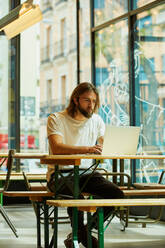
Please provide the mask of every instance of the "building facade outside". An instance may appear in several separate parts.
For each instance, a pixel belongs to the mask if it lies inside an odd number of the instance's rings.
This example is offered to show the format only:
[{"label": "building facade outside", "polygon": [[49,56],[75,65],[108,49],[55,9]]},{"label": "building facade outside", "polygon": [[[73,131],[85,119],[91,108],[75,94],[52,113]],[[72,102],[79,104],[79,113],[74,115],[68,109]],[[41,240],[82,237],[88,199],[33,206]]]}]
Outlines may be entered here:
[{"label": "building facade outside", "polygon": [[41,151],[47,150],[47,136],[45,127],[48,115],[53,112],[57,112],[65,108],[66,104],[67,104],[70,93],[77,84],[77,49],[76,42],[77,38],[76,33],[76,2],[72,0],[64,1],[59,1],[41,1],[41,6],[43,14],[43,20],[41,24],[40,34],[41,46],[40,74],[40,118],[41,122],[40,129],[40,147]]}]

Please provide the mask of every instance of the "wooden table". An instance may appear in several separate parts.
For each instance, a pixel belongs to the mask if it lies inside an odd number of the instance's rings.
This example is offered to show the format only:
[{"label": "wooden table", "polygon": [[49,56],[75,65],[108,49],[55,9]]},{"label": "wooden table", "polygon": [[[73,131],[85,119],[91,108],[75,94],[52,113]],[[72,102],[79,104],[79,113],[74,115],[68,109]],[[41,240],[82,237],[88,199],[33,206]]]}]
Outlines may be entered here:
[{"label": "wooden table", "polygon": [[[88,154],[64,155],[51,155],[45,154],[23,153],[15,153],[14,158],[21,159],[40,159],[41,164],[54,164],[56,173],[55,174],[55,181],[57,185],[58,181],[58,164],[63,165],[67,167],[69,165],[73,165],[74,167],[74,198],[77,199],[79,195],[79,167],[81,163],[81,159],[94,159],[99,163],[103,161],[105,159],[112,159],[115,163],[118,159],[123,163],[119,164],[122,166],[122,171],[124,168],[124,162],[123,164],[124,159],[131,159],[129,160],[136,159],[165,159],[165,155],[145,155],[141,154],[137,155],[113,155],[105,156],[92,154]],[[77,208],[74,208],[74,212],[73,217],[74,218],[73,225],[73,238],[74,244],[76,244],[78,239],[77,240],[78,219],[78,215]],[[57,221],[55,221],[54,232],[54,247],[57,247]],[[55,207],[55,220],[57,220],[58,213],[57,211],[57,207]],[[47,235],[46,240],[45,246],[46,248],[49,241],[49,237]],[[0,154],[0,157],[4,157],[8,155],[6,154]],[[103,243],[100,247],[104,247]],[[47,225],[46,230],[48,227]]]},{"label": "wooden table", "polygon": [[[79,194],[79,167],[81,163],[81,159],[95,159],[97,163],[101,162],[105,159],[112,159],[115,164],[116,167],[116,162],[119,158],[120,162],[120,166],[122,166],[122,170],[124,170],[124,159],[165,159],[165,156],[153,155],[112,155],[106,156],[91,154],[79,154],[77,155],[47,155],[41,158],[41,163],[48,164],[54,164],[56,169],[57,173],[54,174],[56,175],[55,182],[57,183],[58,179],[58,164],[67,166],[68,165],[74,165],[74,198],[77,199]],[[77,208],[74,208],[73,219],[73,238],[74,246],[75,248],[77,243],[78,237],[77,238],[78,223],[78,215]],[[57,248],[57,223],[55,220],[54,233],[54,247]],[[57,210],[58,211],[57,207],[55,207],[55,218],[53,219],[57,220],[58,214]],[[104,244],[99,244],[100,246],[98,247],[104,247]],[[57,186],[57,184],[56,183],[55,187]],[[120,170],[121,172],[121,167]]]}]

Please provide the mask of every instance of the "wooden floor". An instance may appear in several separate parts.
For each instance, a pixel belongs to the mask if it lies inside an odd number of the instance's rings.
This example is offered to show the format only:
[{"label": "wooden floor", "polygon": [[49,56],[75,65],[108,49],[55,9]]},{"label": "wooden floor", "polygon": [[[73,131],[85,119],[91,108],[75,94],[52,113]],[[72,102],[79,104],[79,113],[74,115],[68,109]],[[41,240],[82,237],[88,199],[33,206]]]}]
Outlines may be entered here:
[{"label": "wooden floor", "polygon": [[[124,232],[120,231],[121,227],[118,218],[112,220],[112,222],[105,232],[105,248],[165,248],[165,222],[154,224],[148,224],[146,228],[142,228],[140,224],[129,224],[129,226]],[[2,216],[0,216],[0,248],[36,248],[36,222],[34,212],[30,205],[22,205],[20,206],[5,207],[7,213],[17,229],[19,237],[20,238],[16,238],[8,226],[5,222]],[[64,248],[63,240],[66,238],[67,234],[71,231],[70,224],[59,224],[59,237],[58,248]],[[59,213],[63,215],[66,211],[62,209]],[[81,248],[84,246],[80,245]],[[51,228],[51,233],[53,231]]]}]

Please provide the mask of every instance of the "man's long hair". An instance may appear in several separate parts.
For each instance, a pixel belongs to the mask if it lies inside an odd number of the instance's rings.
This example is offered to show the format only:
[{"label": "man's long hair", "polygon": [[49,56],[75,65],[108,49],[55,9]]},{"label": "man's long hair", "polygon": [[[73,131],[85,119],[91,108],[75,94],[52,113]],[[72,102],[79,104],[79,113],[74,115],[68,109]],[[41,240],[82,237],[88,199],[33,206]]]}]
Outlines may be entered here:
[{"label": "man's long hair", "polygon": [[99,93],[98,92],[96,88],[93,84],[86,82],[82,82],[84,83],[81,83],[74,89],[70,98],[69,104],[67,108],[66,109],[67,112],[73,119],[75,115],[77,110],[77,107],[74,101],[74,99],[77,99],[79,102],[79,97],[84,93],[89,91],[93,91],[96,95],[96,103],[94,108],[94,112],[96,112],[100,105]]}]

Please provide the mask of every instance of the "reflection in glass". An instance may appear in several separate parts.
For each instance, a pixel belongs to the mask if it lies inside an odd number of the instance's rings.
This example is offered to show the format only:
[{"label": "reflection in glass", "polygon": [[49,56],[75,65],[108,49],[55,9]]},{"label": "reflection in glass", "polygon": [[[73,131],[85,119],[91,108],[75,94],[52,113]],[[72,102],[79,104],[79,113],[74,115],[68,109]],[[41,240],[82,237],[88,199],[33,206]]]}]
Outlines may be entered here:
[{"label": "reflection in glass", "polygon": [[[96,85],[99,91],[100,96],[101,100],[101,106],[99,110],[99,113],[103,119],[106,124],[118,126],[125,125],[129,125],[129,90],[128,67],[128,30],[127,21],[121,21],[114,25],[112,25],[96,33],[95,40],[95,57],[96,55],[95,71]],[[125,171],[129,172],[129,163],[128,160],[125,164]],[[112,162],[108,160],[105,166],[108,170],[113,167],[107,165]]]},{"label": "reflection in glass", "polygon": [[[140,148],[144,153],[159,154],[164,154],[165,150],[165,86],[165,73],[164,75],[165,61],[164,57],[165,55],[165,4],[156,8],[146,11],[141,14],[137,15],[137,20],[135,24],[135,48],[134,52],[135,56],[135,79],[136,91],[135,98],[136,102],[137,124],[141,124],[142,129],[140,143]],[[158,175],[164,166],[161,161],[145,161],[147,160],[141,162],[140,166],[137,170],[137,177],[142,181],[156,181],[158,176]],[[147,174],[147,170],[152,171],[152,173]]]},{"label": "reflection in glass", "polygon": [[95,17],[94,15],[95,22],[95,26],[100,24],[106,21],[110,20],[119,16],[126,13],[128,10],[128,1],[126,0],[116,0],[118,1],[110,0],[94,0],[94,11]]},{"label": "reflection in glass", "polygon": [[96,85],[99,89],[100,94],[101,98],[101,104],[100,113],[106,123],[110,123],[112,125],[129,125],[129,94],[128,71],[128,52],[127,48],[128,38],[128,32],[127,21],[122,21],[118,23],[96,33],[95,41],[96,49],[95,47],[96,59],[96,75],[95,73],[96,81]]}]

